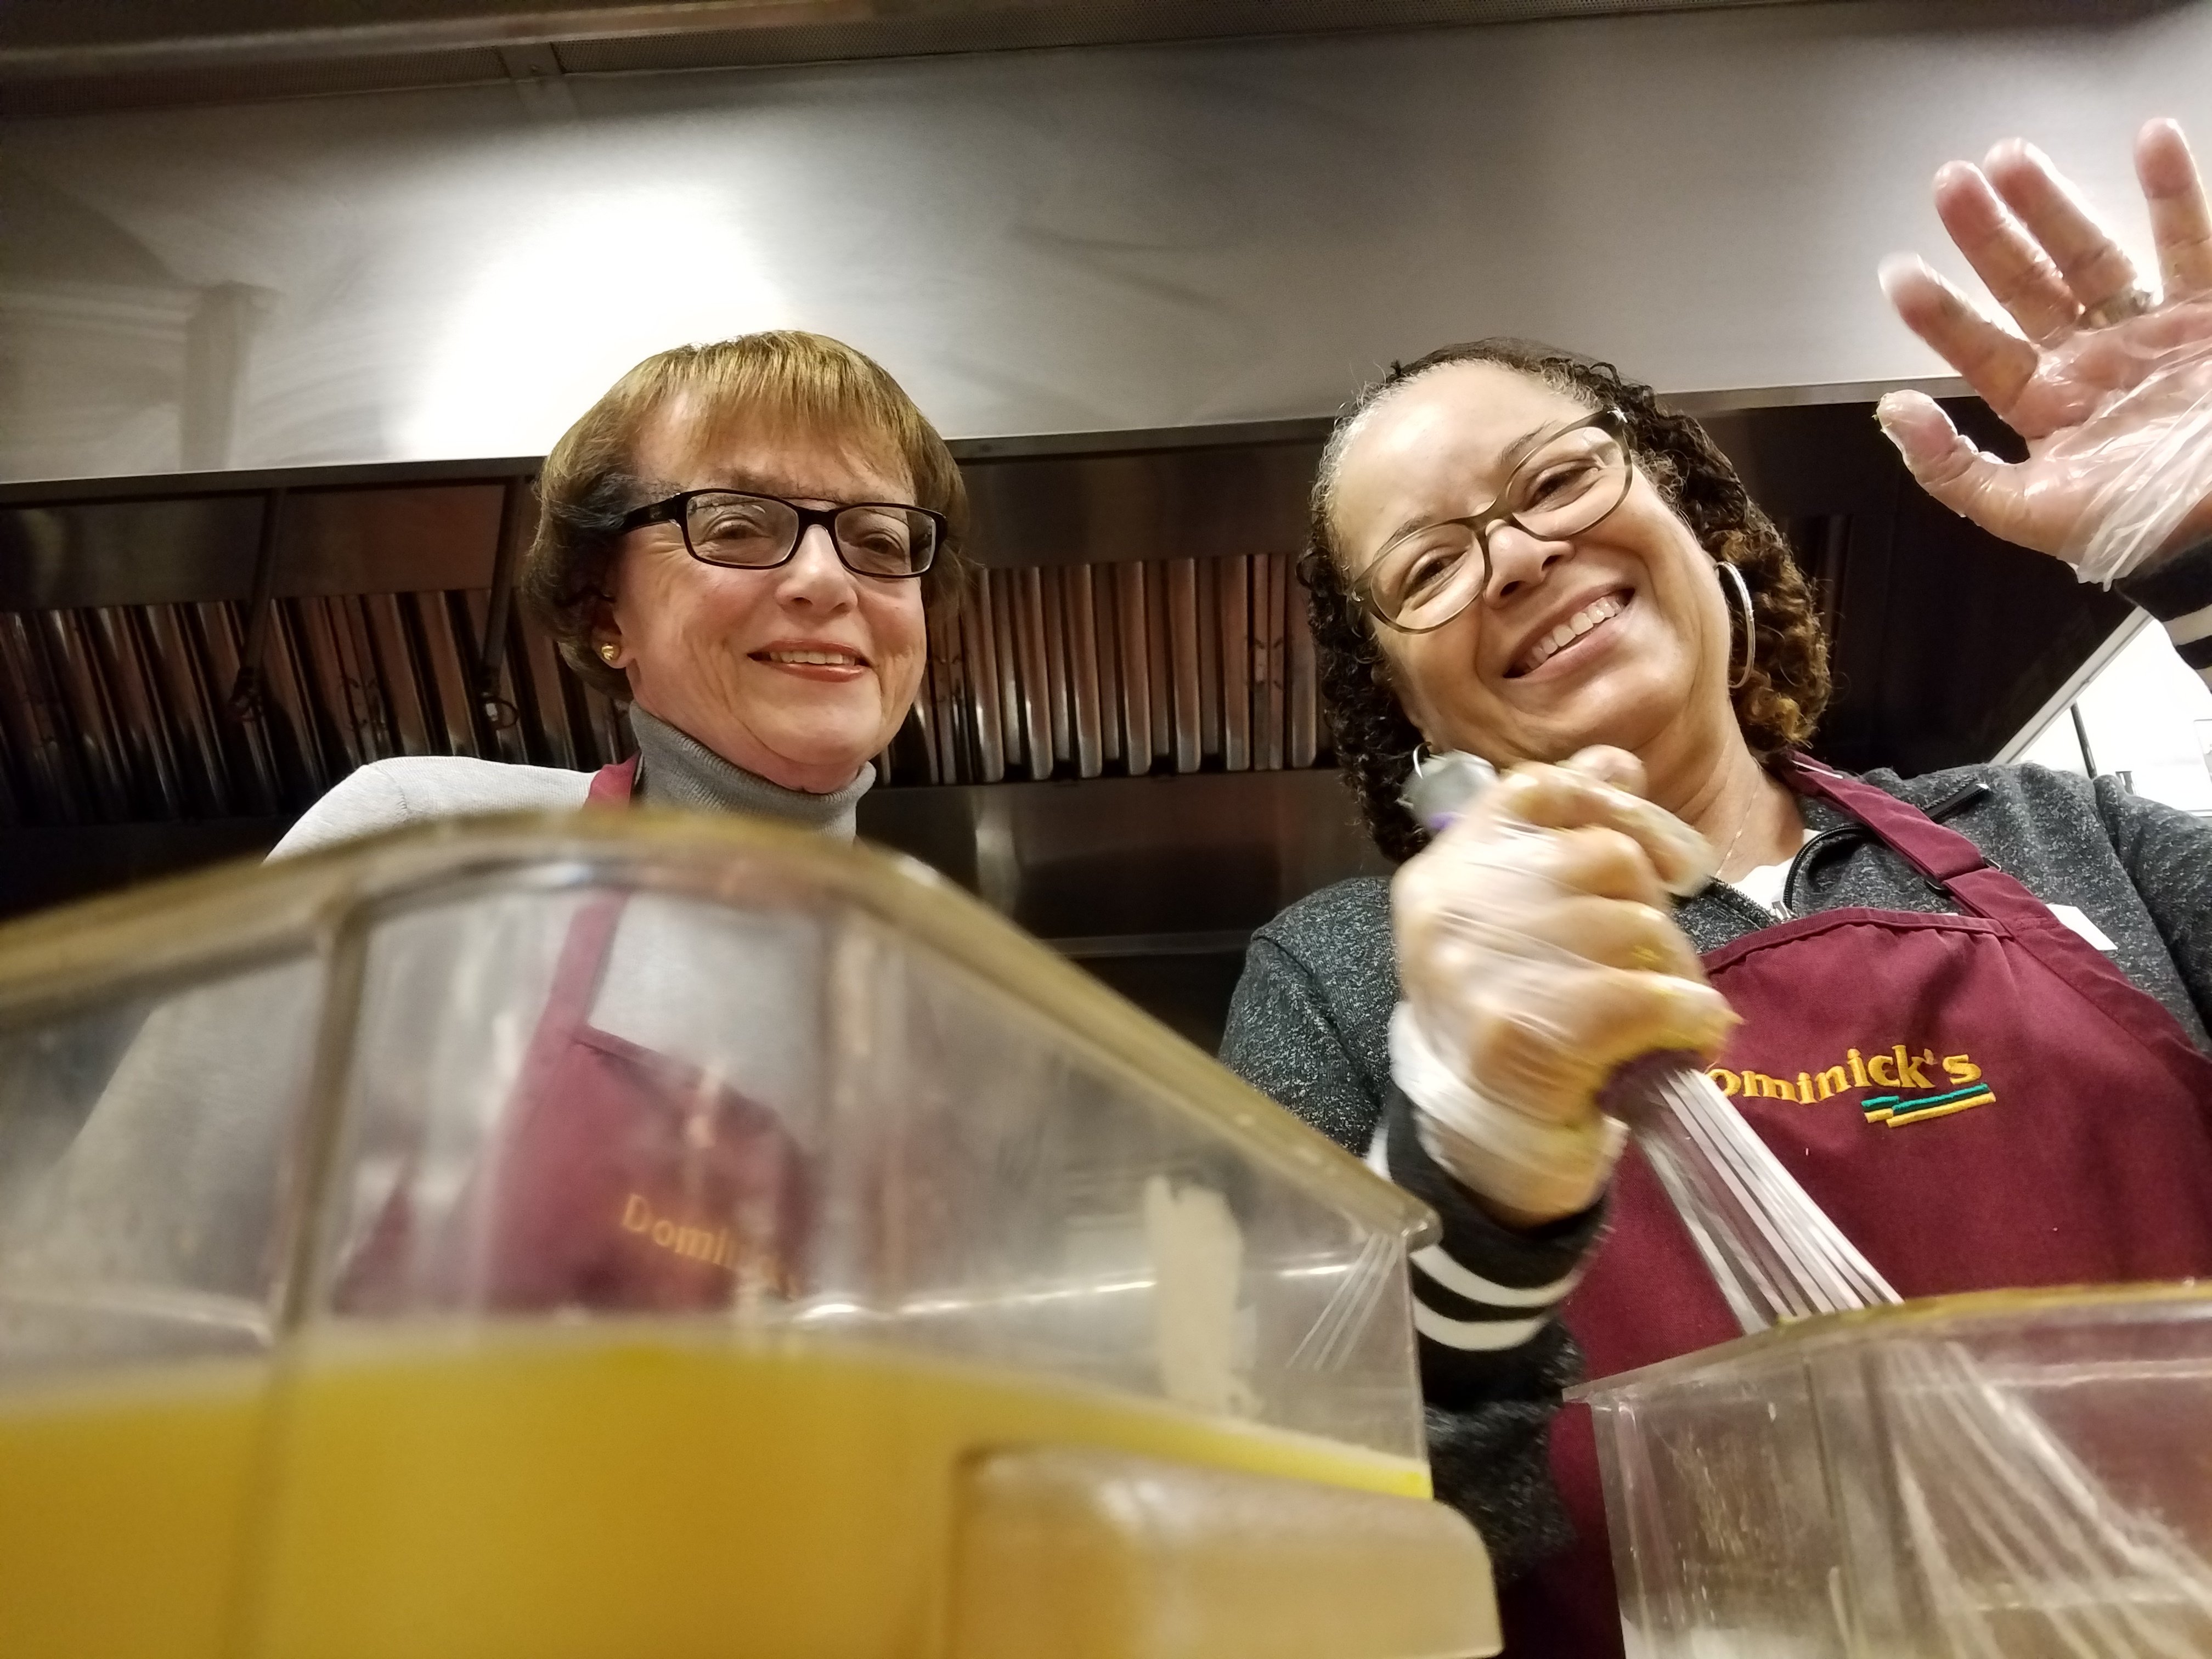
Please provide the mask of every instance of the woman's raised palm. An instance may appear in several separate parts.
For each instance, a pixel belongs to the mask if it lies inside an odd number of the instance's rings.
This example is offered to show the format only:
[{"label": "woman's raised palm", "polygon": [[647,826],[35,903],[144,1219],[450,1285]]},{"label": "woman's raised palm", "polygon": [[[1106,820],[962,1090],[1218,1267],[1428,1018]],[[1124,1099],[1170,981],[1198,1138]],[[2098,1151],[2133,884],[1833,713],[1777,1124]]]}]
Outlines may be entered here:
[{"label": "woman's raised palm", "polygon": [[1918,481],[1937,499],[2002,538],[2077,564],[2086,577],[2111,580],[2166,550],[2212,533],[2212,213],[2180,128],[2154,120],[2139,134],[2135,157],[2158,249],[2163,293],[2155,301],[2142,289],[2134,264],[2040,153],[2016,140],[1997,146],[1980,168],[1952,162],[1936,175],[1936,201],[1948,231],[2019,331],[2001,325],[1917,259],[1886,264],[1882,282],[1901,315],[2028,444],[2028,459],[2008,465],[1973,448],[1928,397],[1899,392],[1884,398],[1880,416]]}]

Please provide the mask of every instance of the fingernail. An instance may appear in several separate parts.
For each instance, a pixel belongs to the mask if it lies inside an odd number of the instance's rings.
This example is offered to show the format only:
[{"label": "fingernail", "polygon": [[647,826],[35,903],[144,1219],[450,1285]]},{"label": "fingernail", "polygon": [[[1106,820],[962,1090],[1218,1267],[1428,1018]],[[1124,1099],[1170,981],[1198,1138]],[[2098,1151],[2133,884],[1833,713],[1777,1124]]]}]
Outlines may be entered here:
[{"label": "fingernail", "polygon": [[1911,280],[1929,270],[1925,262],[1914,253],[1896,252],[1887,256],[1880,262],[1877,270],[1877,279],[1886,295],[1894,302],[1898,301],[1900,288]]},{"label": "fingernail", "polygon": [[1878,401],[1874,416],[1884,434],[1894,443],[1900,442],[1897,434],[1893,428],[1893,423],[1903,420],[1907,401],[1905,394],[1897,392],[1891,392],[1884,394]]}]

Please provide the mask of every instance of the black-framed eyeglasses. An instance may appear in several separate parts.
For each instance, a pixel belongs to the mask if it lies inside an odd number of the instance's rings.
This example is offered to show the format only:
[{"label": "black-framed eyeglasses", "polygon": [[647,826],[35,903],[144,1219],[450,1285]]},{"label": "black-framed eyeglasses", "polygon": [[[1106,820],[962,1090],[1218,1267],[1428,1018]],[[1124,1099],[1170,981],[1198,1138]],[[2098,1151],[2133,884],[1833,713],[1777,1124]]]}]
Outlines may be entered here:
[{"label": "black-framed eyeglasses", "polygon": [[678,525],[690,556],[704,563],[729,568],[763,569],[778,567],[791,559],[807,529],[818,524],[827,529],[840,561],[856,574],[890,579],[916,578],[931,568],[946,532],[946,520],[936,511],[908,504],[858,501],[819,509],[769,495],[711,488],[684,491],[629,512],[617,526],[623,532],[663,521]]},{"label": "black-framed eyeglasses", "polygon": [[1349,585],[1351,592],[1377,620],[1403,633],[1424,633],[1442,627],[1463,611],[1489,586],[1489,538],[1498,526],[1510,524],[1540,540],[1558,540],[1592,528],[1618,507],[1626,495],[1635,471],[1626,443],[1626,420],[1619,411],[1607,409],[1545,437],[1516,468],[1495,501],[1484,512],[1418,526],[1388,543]]}]

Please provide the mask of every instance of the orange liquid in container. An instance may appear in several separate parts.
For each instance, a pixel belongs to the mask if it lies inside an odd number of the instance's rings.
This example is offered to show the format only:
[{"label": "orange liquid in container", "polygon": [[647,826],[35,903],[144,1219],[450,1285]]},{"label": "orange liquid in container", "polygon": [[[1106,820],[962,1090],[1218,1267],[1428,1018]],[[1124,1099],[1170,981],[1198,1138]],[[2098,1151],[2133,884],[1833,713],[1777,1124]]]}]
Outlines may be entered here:
[{"label": "orange liquid in container", "polygon": [[0,1656],[201,1659],[218,1655],[239,1560],[245,1501],[267,1376],[263,1363],[224,1361],[103,1375],[73,1387],[49,1383],[0,1393]]},{"label": "orange liquid in container", "polygon": [[1423,1463],[1138,1400],[878,1349],[599,1324],[587,1331],[380,1334],[304,1346],[273,1389],[267,1367],[210,1364],[0,1397],[0,1653],[52,1659],[757,1659],[782,1655],[876,1659],[939,1651],[956,1464],[970,1449],[1027,1443],[1077,1443],[1418,1498],[1431,1489]]}]

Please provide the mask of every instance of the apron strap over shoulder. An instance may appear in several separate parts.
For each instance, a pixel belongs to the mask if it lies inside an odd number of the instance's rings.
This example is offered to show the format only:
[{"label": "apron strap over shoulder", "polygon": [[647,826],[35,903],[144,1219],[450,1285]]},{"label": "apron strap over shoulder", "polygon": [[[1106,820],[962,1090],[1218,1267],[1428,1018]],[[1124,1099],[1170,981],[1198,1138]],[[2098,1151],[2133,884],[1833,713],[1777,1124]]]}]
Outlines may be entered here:
[{"label": "apron strap over shoulder", "polygon": [[[592,897],[576,915],[561,954],[545,1011],[541,1018],[541,1035],[550,1037],[550,1053],[556,1053],[587,1020],[602,981],[614,935],[627,902],[625,895],[606,893]],[[586,810],[622,809],[630,805],[640,757],[636,756],[599,769],[592,777],[586,803]]]},{"label": "apron strap over shoulder", "polygon": [[635,753],[627,759],[600,769],[593,775],[586,801],[587,806],[628,806],[632,801],[641,757]]},{"label": "apron strap over shoulder", "polygon": [[1826,800],[1862,823],[1921,874],[1947,888],[1958,878],[1991,866],[1977,845],[1963,834],[1936,823],[1911,805],[1875,787],[1799,756],[1786,754],[1778,758],[1774,766],[1784,780],[1802,792]]},{"label": "apron strap over shoulder", "polygon": [[1796,756],[1784,756],[1776,763],[1777,771],[1793,787],[1825,799],[1863,823],[1905,860],[1944,889],[1965,913],[1998,923],[2020,944],[2136,1041],[2166,1055],[2168,1064],[2200,1076],[2204,1060],[2172,1012],[2131,981],[2118,966],[2062,922],[2044,902],[2016,878],[1989,860],[1966,836],[1930,820],[1917,809],[1871,784]]}]

